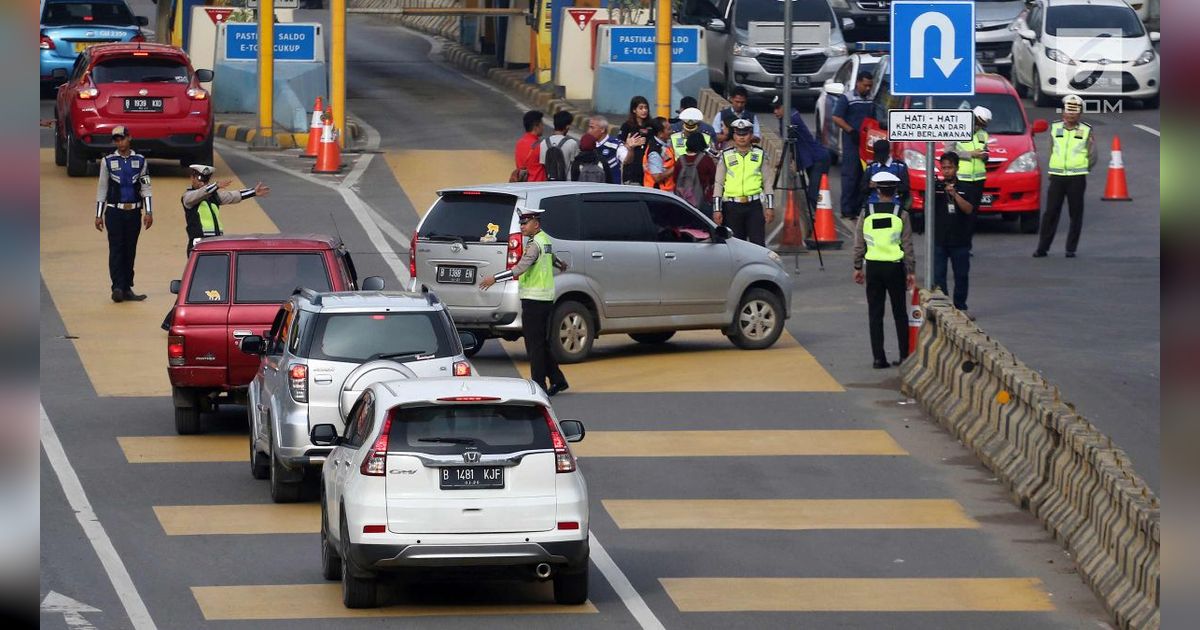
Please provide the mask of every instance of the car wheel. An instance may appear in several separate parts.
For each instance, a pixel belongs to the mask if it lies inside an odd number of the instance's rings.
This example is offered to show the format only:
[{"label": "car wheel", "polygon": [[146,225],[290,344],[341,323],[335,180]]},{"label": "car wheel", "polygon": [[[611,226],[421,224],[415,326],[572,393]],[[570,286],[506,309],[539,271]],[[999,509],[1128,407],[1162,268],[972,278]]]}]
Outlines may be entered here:
[{"label": "car wheel", "polygon": [[480,337],[479,341],[476,345],[471,348],[464,347],[464,354],[467,358],[471,358],[475,356],[482,348],[485,344],[488,338],[486,337]]},{"label": "car wheel", "polygon": [[55,112],[54,139],[54,157],[55,165],[61,167],[67,165],[67,150],[61,135],[57,112]]},{"label": "car wheel", "polygon": [[783,309],[780,299],[770,291],[755,288],[746,291],[739,303],[732,325],[732,333],[728,335],[733,344],[742,349],[754,350],[767,348],[774,344],[781,334],[783,327]]},{"label": "car wheel", "polygon": [[82,177],[87,175],[88,169],[88,161],[84,153],[80,142],[75,139],[74,134],[69,132],[65,140],[66,146],[66,170],[69,177]]},{"label": "car wheel", "polygon": [[1043,92],[1041,85],[1041,80],[1036,68],[1032,72],[1032,97],[1035,105],[1041,107],[1048,107],[1053,104],[1053,100]]},{"label": "car wheel", "polygon": [[1019,218],[1019,231],[1024,234],[1033,234],[1039,232],[1040,214],[1040,210],[1033,211],[1022,213]]},{"label": "car wheel", "polygon": [[264,480],[270,478],[270,462],[266,455],[257,449],[255,442],[256,437],[253,418],[249,417],[252,413],[252,408],[248,403],[247,408],[249,431],[249,459],[251,474],[254,479]]},{"label": "car wheel", "polygon": [[664,343],[674,336],[675,331],[662,331],[664,332],[641,333],[633,333],[629,335],[634,341],[645,344],[659,344]]},{"label": "car wheel", "polygon": [[210,138],[203,148],[198,153],[194,154],[189,162],[185,167],[195,164],[212,165],[214,157],[213,140]]},{"label": "car wheel", "polygon": [[1029,98],[1030,94],[1028,87],[1021,82],[1018,72],[1017,74],[1015,63],[1013,64],[1011,72],[1013,85],[1020,98]]},{"label": "car wheel", "polygon": [[576,301],[569,300],[558,303],[551,318],[550,339],[551,351],[560,364],[571,364],[583,361],[589,354],[595,338],[595,328],[592,315],[588,308]]},{"label": "car wheel", "polygon": [[340,536],[343,562],[341,576],[343,603],[346,608],[373,608],[377,606],[377,593],[376,582],[372,577],[365,578],[354,576],[351,570],[353,563],[348,553],[349,545],[348,529],[344,515],[341,520]]},{"label": "car wheel", "polygon": [[272,500],[276,503],[295,503],[301,498],[302,480],[292,481],[285,480],[289,472],[278,460],[273,448],[269,458],[270,482],[270,492]]},{"label": "car wheel", "polygon": [[201,432],[200,405],[199,396],[195,391],[182,388],[174,388],[173,398],[183,398],[191,405],[187,406],[175,406],[175,427],[178,435],[192,435]]},{"label": "car wheel", "polygon": [[1156,94],[1154,97],[1146,99],[1142,101],[1143,108],[1157,110],[1160,106],[1160,94]]},{"label": "car wheel", "polygon": [[583,570],[576,573],[559,573],[553,577],[553,587],[555,603],[561,605],[583,605],[588,599],[588,584],[589,572],[585,561]]},{"label": "car wheel", "polygon": [[322,491],[321,502],[321,527],[320,536],[322,563],[322,575],[325,580],[334,581],[341,579],[343,570],[342,559],[331,543],[327,534],[328,530],[327,523],[327,508],[324,494]]}]

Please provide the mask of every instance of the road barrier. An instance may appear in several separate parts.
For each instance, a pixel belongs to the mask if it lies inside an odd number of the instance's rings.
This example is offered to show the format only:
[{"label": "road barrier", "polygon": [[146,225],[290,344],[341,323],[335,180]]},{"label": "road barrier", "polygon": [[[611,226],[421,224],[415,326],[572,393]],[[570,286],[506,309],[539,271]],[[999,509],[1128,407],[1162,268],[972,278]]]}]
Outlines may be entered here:
[{"label": "road barrier", "polygon": [[1030,510],[1072,555],[1084,580],[1100,598],[1121,629],[1159,628],[1160,510],[1158,498],[1132,468],[1129,458],[1061,397],[1058,390],[976,326],[940,293],[921,292],[924,316],[915,352],[902,367],[903,392],[919,401],[926,411],[971,449],[1006,486],[1015,503]]}]

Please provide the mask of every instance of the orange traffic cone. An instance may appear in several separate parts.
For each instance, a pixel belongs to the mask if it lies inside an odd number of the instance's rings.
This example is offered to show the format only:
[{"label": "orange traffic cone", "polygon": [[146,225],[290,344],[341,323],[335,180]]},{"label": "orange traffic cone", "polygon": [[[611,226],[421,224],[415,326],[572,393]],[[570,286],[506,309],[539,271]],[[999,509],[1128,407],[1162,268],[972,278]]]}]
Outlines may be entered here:
[{"label": "orange traffic cone", "polygon": [[781,250],[791,251],[804,249],[804,242],[803,226],[800,219],[799,200],[803,194],[803,190],[791,190],[788,199],[779,245]]},{"label": "orange traffic cone", "polygon": [[844,243],[837,237],[827,174],[822,176],[818,201],[813,222],[814,238],[806,239],[805,244],[810,248],[818,247],[836,249],[840,249]]},{"label": "orange traffic cone", "polygon": [[316,97],[310,126],[310,130],[306,148],[300,157],[307,158],[317,158],[323,130],[322,114],[324,110],[321,97]]},{"label": "orange traffic cone", "polygon": [[325,174],[336,174],[342,171],[339,146],[336,137],[336,131],[333,126],[331,108],[326,108],[323,120],[323,127],[316,162],[311,171],[312,173]]},{"label": "orange traffic cone", "polygon": [[915,288],[910,291],[911,297],[908,313],[909,355],[914,354],[916,350],[919,332],[923,319],[923,312],[921,308],[919,294],[919,289]]},{"label": "orange traffic cone", "polygon": [[1109,201],[1131,201],[1127,188],[1126,178],[1119,137],[1114,134],[1105,190],[1102,200]]}]

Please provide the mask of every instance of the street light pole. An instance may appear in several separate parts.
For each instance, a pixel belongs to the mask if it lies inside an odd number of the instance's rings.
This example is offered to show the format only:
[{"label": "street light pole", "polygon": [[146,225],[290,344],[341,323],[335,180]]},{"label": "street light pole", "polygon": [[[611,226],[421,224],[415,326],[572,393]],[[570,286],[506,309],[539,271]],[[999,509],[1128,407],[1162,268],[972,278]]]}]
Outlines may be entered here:
[{"label": "street light pole", "polygon": [[672,0],[657,0],[657,5],[655,21],[656,35],[656,115],[666,118],[670,118],[671,99],[672,27]]},{"label": "street light pole", "polygon": [[[932,289],[933,285],[935,218],[934,201],[936,180],[934,171],[935,165],[935,143],[931,141],[926,143],[926,178],[924,206],[926,250],[925,271],[925,284],[927,288]],[[927,96],[925,105],[927,113],[933,109],[933,96]]]},{"label": "street light pole", "polygon": [[345,148],[347,135],[346,122],[347,111],[345,74],[346,66],[346,0],[331,0],[330,5],[331,14],[330,79],[330,99],[332,103],[333,126],[338,131],[337,140],[340,147]]},{"label": "street light pole", "polygon": [[791,207],[794,184],[792,177],[791,158],[792,143],[786,141],[790,138],[791,127],[790,122],[792,114],[792,60],[793,38],[793,0],[783,0],[784,12],[783,86],[781,90],[783,113],[781,130],[783,135],[784,150],[779,163],[783,173],[783,199],[784,218]]},{"label": "street light pole", "polygon": [[259,147],[270,147],[274,145],[273,131],[274,31],[274,0],[260,0],[258,8],[258,43],[257,47],[258,59],[258,129],[253,144]]}]

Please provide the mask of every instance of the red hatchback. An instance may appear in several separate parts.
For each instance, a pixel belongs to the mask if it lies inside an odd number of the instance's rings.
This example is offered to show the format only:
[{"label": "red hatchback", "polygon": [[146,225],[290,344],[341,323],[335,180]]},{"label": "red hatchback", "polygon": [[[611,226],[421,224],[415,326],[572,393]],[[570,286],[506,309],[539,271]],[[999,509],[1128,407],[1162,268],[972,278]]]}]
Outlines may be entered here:
[{"label": "red hatchback", "polygon": [[71,72],[55,69],[56,78],[67,82],[59,88],[55,108],[55,160],[57,165],[66,167],[69,176],[85,176],[92,162],[115,149],[110,129],[122,124],[130,130],[134,150],[150,158],[176,158],[184,165],[195,163],[211,164],[213,149],[213,117],[209,92],[200,85],[213,79],[212,70],[194,70],[186,53],[172,46],[147,43],[115,43],[89,47],[77,59]]}]

